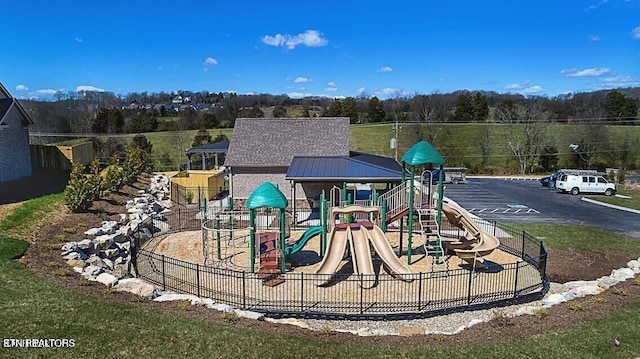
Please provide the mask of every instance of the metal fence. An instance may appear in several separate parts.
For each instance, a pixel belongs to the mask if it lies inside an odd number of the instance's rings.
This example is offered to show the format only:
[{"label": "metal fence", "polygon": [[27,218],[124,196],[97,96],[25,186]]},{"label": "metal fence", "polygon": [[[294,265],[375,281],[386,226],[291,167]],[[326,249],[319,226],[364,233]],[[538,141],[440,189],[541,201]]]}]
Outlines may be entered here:
[{"label": "metal fence", "polygon": [[[282,275],[286,282],[274,287],[265,286],[265,280],[253,273],[192,263],[168,257],[143,249],[138,252],[137,266],[139,276],[163,289],[210,298],[217,303],[227,304],[237,308],[262,312],[274,317],[308,317],[362,319],[412,318],[432,316],[438,314],[537,299],[547,292],[549,284],[545,274],[547,253],[544,245],[530,234],[505,225],[480,221],[483,229],[499,238],[501,242],[500,249],[523,259],[517,262],[501,265],[493,263],[482,270],[459,269],[444,271],[415,273],[403,281],[381,270],[377,275],[352,274],[348,263],[343,271],[332,275],[293,272]],[[184,210],[173,214],[173,220],[182,225],[181,230],[196,230],[197,212]],[[374,288],[366,289],[361,286],[362,281],[376,281]],[[375,258],[376,268],[383,267]],[[184,216],[191,218],[185,221]]]}]

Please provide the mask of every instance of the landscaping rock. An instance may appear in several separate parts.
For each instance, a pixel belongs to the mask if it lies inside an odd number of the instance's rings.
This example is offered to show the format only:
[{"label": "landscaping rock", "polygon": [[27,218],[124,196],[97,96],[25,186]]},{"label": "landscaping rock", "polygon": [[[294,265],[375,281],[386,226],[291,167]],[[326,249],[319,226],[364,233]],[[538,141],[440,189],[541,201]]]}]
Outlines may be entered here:
[{"label": "landscaping rock", "polygon": [[103,272],[96,277],[95,281],[99,282],[109,287],[114,285],[118,283],[118,279],[114,275],[107,273]]},{"label": "landscaping rock", "polygon": [[105,235],[101,235],[97,237],[93,240],[94,245],[96,246],[96,249],[103,250],[101,249],[106,249],[112,246],[114,242],[113,237],[113,236],[106,234]]},{"label": "landscaping rock", "polygon": [[[70,259],[72,260],[67,260],[67,264],[73,267],[81,267],[79,268],[82,269],[86,266],[86,262],[84,260],[76,259]],[[80,272],[81,274],[82,270]]]},{"label": "landscaping rock", "polygon": [[239,317],[255,320],[260,320],[264,318],[264,314],[256,312],[244,310],[236,309],[232,311]]},{"label": "landscaping rock", "polygon": [[115,248],[107,249],[102,252],[105,258],[112,258],[117,257],[120,253],[119,247],[118,249],[117,247]]},{"label": "landscaping rock", "polygon": [[63,256],[63,259],[68,260],[83,260],[87,259],[87,255],[80,251],[78,252],[71,252]]},{"label": "landscaping rock", "polygon": [[88,251],[93,252],[94,248],[94,245],[92,240],[90,239],[83,239],[82,241],[78,242],[77,241],[77,245],[78,249],[82,250],[86,252]]},{"label": "landscaping rock", "polygon": [[155,301],[160,302],[171,301],[175,301],[182,300],[191,302],[192,305],[196,305],[201,303],[202,299],[194,295],[186,294],[169,293],[165,293],[153,299]]},{"label": "landscaping rock", "polygon": [[86,267],[85,266],[83,274],[84,273],[86,273],[88,276],[95,277],[102,273],[103,272],[103,268],[92,265],[90,265]]},{"label": "landscaping rock", "polygon": [[144,298],[152,299],[158,296],[158,293],[156,289],[153,285],[146,283],[139,279],[135,278],[128,278],[126,279],[121,279],[115,287],[115,291],[120,291],[129,292]]},{"label": "landscaping rock", "polygon": [[64,244],[61,249],[62,253],[62,255],[65,255],[74,252],[78,250],[78,246],[77,242],[68,242]]},{"label": "landscaping rock", "polygon": [[625,280],[634,278],[635,274],[633,270],[630,268],[619,268],[621,269],[616,269],[612,271],[612,273],[610,277],[619,281],[625,281]]},{"label": "landscaping rock", "polygon": [[206,308],[212,309],[223,312],[233,312],[234,310],[234,308],[228,305],[224,304],[218,304],[204,304],[208,307]]},{"label": "landscaping rock", "polygon": [[114,270],[115,266],[113,261],[111,259],[107,258],[103,258],[102,260],[105,266],[110,270]]},{"label": "landscaping rock", "polygon": [[84,234],[94,236],[99,236],[103,234],[102,229],[100,228],[92,228],[84,232]]},{"label": "landscaping rock", "polygon": [[294,318],[286,318],[276,319],[265,317],[264,320],[268,322],[279,324],[284,324],[297,326],[301,328],[308,329],[310,329],[310,326],[305,322],[301,320]]},{"label": "landscaping rock", "polygon": [[425,331],[426,330],[422,327],[414,326],[401,326],[397,329],[399,329],[399,335],[402,336],[424,335]]}]

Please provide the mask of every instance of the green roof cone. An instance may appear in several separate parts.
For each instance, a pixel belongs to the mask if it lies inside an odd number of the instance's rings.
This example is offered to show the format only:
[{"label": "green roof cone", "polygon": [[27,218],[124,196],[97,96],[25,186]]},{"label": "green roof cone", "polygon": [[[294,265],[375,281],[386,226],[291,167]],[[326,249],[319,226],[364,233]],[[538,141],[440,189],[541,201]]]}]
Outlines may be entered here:
[{"label": "green roof cone", "polygon": [[285,209],[288,205],[288,202],[285,196],[276,186],[269,182],[264,182],[253,191],[247,200],[247,207],[250,209],[255,209],[265,207],[269,207],[281,209]]},{"label": "green roof cone", "polygon": [[401,160],[411,166],[416,166],[425,164],[429,163],[441,165],[444,165],[445,161],[438,151],[430,144],[424,141],[420,141],[410,148],[403,156]]}]

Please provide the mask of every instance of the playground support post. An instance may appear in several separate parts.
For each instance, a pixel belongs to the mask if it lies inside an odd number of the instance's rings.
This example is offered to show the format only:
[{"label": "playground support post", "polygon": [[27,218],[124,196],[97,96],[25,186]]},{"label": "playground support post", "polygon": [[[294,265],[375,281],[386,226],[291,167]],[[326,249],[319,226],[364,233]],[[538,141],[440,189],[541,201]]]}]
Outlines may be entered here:
[{"label": "playground support post", "polygon": [[285,240],[286,235],[285,216],[285,212],[284,208],[279,208],[280,231],[280,251],[281,255],[280,266],[281,273],[285,273],[286,269],[285,256],[285,245],[286,247]]},{"label": "playground support post", "polygon": [[413,223],[414,199],[414,190],[415,192],[414,183],[414,179],[415,167],[411,166],[410,191],[409,203],[408,210],[408,231],[407,254],[407,264],[411,264],[412,245]]},{"label": "playground support post", "polygon": [[320,250],[320,257],[324,257],[325,252],[326,248],[327,234],[327,202],[325,197],[325,193],[323,190],[320,197],[320,214],[321,226],[323,227],[323,231],[321,235]]},{"label": "playground support post", "polygon": [[255,273],[255,255],[256,239],[255,218],[256,214],[254,209],[251,209],[250,212],[250,225],[249,223],[250,229],[250,269],[251,273]]},{"label": "playground support post", "polygon": [[[443,190],[444,174],[443,165],[440,165],[438,185],[438,193],[437,210],[436,217],[438,232],[442,225],[442,204]],[[435,261],[439,263],[441,239],[440,238],[440,233],[438,233],[436,239],[436,248],[437,248]]]}]

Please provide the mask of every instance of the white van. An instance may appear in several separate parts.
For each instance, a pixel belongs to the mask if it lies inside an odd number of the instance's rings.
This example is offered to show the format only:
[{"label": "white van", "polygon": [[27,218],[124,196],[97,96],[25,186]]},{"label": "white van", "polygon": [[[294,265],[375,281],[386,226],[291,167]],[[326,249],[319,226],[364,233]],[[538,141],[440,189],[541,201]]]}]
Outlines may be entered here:
[{"label": "white van", "polygon": [[615,194],[616,190],[615,184],[607,181],[604,177],[595,175],[585,175],[569,174],[563,173],[558,178],[556,184],[556,188],[563,192],[569,192],[574,195],[576,195],[582,192],[595,193],[603,193],[608,196]]}]

